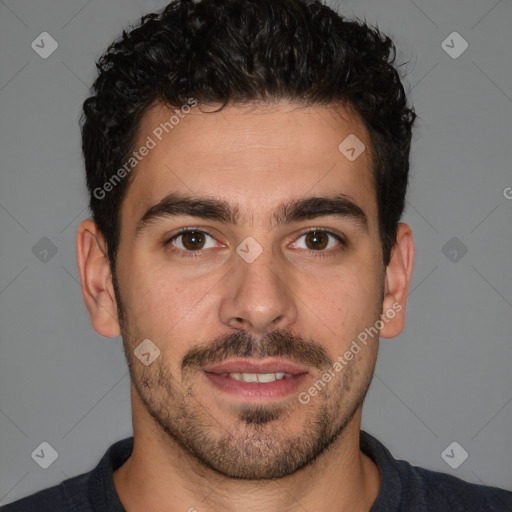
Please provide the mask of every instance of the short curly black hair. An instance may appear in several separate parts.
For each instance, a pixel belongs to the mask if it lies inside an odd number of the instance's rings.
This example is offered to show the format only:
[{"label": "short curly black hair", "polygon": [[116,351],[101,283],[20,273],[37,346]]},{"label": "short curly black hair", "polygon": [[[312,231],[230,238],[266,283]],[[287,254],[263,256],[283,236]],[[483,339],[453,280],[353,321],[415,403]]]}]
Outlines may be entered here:
[{"label": "short curly black hair", "polygon": [[112,43],[97,63],[99,74],[92,87],[93,95],[84,101],[81,121],[82,143],[92,216],[107,244],[109,261],[113,275],[120,236],[120,207],[134,173],[122,180],[104,197],[97,193],[126,162],[132,152],[140,120],[149,107],[159,101],[171,107],[181,107],[193,97],[200,105],[218,104],[225,105],[275,101],[286,99],[307,105],[341,103],[356,110],[370,134],[372,159],[384,267],[389,263],[391,251],[396,241],[397,226],[403,212],[408,181],[411,134],[416,115],[409,105],[397,70],[393,65],[396,58],[396,47],[389,37],[362,21],[349,21],[318,0],[175,0],[159,13],[152,13],[142,17],[139,25]]}]

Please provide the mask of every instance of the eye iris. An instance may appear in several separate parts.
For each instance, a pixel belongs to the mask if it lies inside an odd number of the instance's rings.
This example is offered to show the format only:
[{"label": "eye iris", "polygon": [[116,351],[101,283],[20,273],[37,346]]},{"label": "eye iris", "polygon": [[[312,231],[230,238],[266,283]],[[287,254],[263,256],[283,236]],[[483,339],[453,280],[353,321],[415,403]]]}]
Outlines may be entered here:
[{"label": "eye iris", "polygon": [[[205,238],[203,234],[199,232],[193,231],[182,234],[182,240],[183,246],[190,250],[196,250],[202,248],[203,244],[204,244]],[[199,243],[200,247],[195,244]]]},{"label": "eye iris", "polygon": [[[309,249],[323,249],[327,246],[328,242],[328,237],[326,233],[313,231],[313,232],[308,233],[306,236],[306,243]],[[312,248],[308,242],[308,240],[312,241],[313,242],[313,246]],[[318,245],[319,238],[321,243],[323,237],[324,244],[320,243],[320,245]]]},{"label": "eye iris", "polygon": [[[182,234],[182,242],[184,247],[189,250],[196,250],[202,248],[206,239],[203,234],[197,231],[190,231]],[[328,236],[323,232],[314,231],[306,234],[306,243],[309,249],[323,250],[328,244]]]}]

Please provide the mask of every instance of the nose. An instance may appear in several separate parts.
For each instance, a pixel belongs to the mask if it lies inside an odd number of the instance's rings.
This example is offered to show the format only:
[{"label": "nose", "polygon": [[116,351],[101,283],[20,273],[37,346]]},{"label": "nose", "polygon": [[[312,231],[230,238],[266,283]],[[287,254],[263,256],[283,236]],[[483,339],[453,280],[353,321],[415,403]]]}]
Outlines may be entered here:
[{"label": "nose", "polygon": [[220,320],[226,325],[234,329],[247,331],[259,337],[275,329],[287,329],[297,322],[297,307],[290,275],[272,259],[271,250],[264,250],[260,256],[250,263],[239,257],[235,258],[233,271],[228,274],[224,283],[225,289],[220,307]]}]

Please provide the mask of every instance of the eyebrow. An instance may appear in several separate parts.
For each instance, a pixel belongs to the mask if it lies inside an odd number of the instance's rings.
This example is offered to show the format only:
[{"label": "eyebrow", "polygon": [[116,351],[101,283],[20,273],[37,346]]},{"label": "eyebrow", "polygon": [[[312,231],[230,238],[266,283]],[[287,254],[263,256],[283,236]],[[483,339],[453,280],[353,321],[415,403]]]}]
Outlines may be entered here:
[{"label": "eyebrow", "polygon": [[[184,216],[189,216],[236,225],[248,216],[242,216],[238,205],[232,206],[224,200],[206,196],[195,197],[176,193],[171,193],[149,208],[138,221],[135,231],[135,236],[139,236],[142,232],[152,224],[162,219]],[[368,219],[363,209],[353,202],[351,198],[343,193],[330,197],[309,197],[290,200],[277,206],[273,211],[271,219],[273,227],[293,222],[325,216],[335,216],[349,219],[359,228],[368,232]]]}]

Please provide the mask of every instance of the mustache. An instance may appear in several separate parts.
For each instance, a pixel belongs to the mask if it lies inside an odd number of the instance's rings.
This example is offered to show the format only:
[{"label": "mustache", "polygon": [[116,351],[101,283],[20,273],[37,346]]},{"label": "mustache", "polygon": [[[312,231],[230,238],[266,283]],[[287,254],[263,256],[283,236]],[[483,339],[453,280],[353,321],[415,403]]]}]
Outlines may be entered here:
[{"label": "mustache", "polygon": [[243,358],[254,357],[258,358],[271,357],[284,357],[299,364],[315,367],[321,370],[331,367],[333,362],[323,347],[312,339],[306,339],[286,329],[282,329],[273,331],[258,339],[246,332],[241,331],[219,336],[211,343],[190,348],[182,359],[181,366],[182,372],[189,370],[197,370],[204,366],[222,362],[226,359],[236,357]]}]

